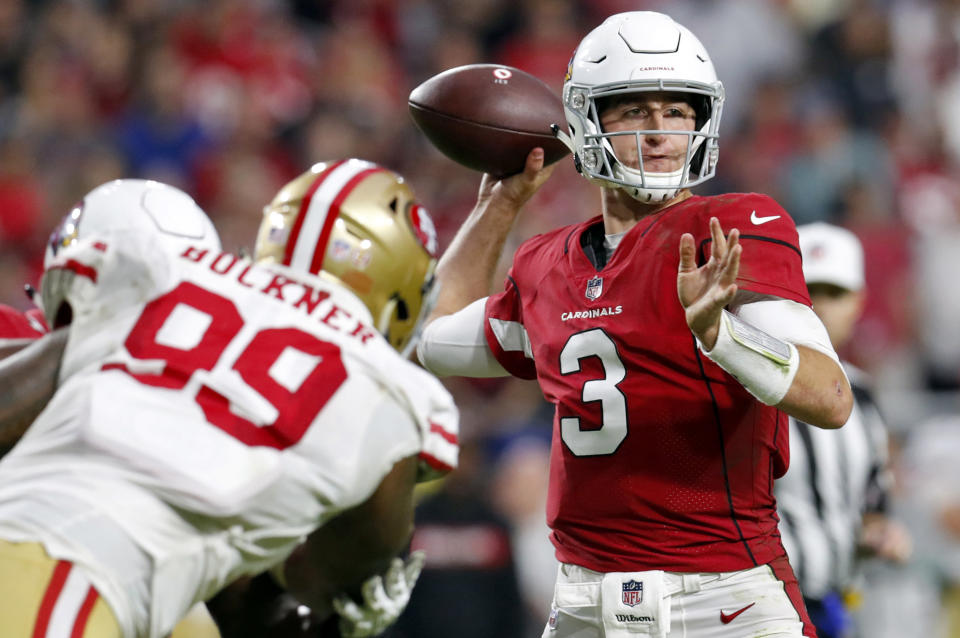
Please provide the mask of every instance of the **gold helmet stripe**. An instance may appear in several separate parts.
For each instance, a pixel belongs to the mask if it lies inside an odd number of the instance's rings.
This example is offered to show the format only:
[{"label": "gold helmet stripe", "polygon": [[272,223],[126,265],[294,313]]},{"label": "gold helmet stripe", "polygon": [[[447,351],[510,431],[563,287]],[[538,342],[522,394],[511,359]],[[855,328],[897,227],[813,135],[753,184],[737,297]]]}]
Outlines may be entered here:
[{"label": "gold helmet stripe", "polygon": [[343,164],[346,160],[341,160],[332,164],[325,170],[319,174],[309,188],[301,202],[299,210],[286,245],[284,253],[283,264],[289,266],[292,261],[295,248],[312,199],[313,195],[320,186],[339,166]]}]

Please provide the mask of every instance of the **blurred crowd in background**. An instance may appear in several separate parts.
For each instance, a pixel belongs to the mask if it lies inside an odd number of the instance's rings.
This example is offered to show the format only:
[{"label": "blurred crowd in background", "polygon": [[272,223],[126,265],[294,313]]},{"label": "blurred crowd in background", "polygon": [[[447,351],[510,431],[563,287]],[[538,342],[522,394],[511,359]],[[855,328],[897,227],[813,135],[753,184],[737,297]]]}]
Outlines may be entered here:
[{"label": "blurred crowd in background", "polygon": [[[524,68],[559,91],[569,58],[579,39],[610,13],[640,9],[663,10],[696,33],[710,52],[726,89],[718,175],[697,192],[755,191],[771,195],[800,223],[822,220],[848,227],[865,246],[868,300],[865,315],[844,357],[871,373],[892,431],[897,488],[893,510],[912,528],[918,549],[905,567],[865,563],[859,590],[862,636],[947,636],[960,611],[960,221],[960,0],[246,0],[1,0],[0,5],[0,302],[26,309],[25,282],[36,285],[49,232],[84,192],[118,176],[156,178],[188,190],[213,218],[227,250],[250,249],[263,207],[279,187],[317,161],[353,156],[375,161],[403,173],[438,224],[443,248],[473,204],[480,176],[439,155],[417,131],[407,113],[406,97],[414,86],[440,71],[463,64],[493,62]],[[427,610],[420,628],[414,611],[396,631],[420,638],[455,635],[436,616],[441,606],[460,637],[482,636],[492,618],[519,618],[517,636],[537,636],[548,611],[555,568],[543,520],[551,414],[534,383],[508,380],[447,380],[462,409],[466,459],[462,471],[440,489],[446,501],[426,512],[415,542],[428,549],[428,571],[421,583],[446,601]],[[596,198],[567,158],[525,212],[504,262],[521,238],[596,214]]]}]

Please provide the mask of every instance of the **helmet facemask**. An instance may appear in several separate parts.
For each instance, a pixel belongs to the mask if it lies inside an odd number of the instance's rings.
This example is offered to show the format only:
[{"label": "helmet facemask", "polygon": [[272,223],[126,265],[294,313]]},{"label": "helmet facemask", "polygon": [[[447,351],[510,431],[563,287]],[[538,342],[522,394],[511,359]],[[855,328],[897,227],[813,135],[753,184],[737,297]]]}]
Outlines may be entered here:
[{"label": "helmet facemask", "polygon": [[[565,88],[564,102],[578,169],[585,177],[602,185],[621,188],[634,198],[645,203],[669,201],[681,190],[695,186],[715,176],[718,155],[719,123],[722,107],[722,88],[659,81],[654,83],[620,83],[610,86],[580,87],[570,84]],[[601,118],[604,101],[611,97],[643,92],[658,92],[683,95],[696,112],[696,124],[693,130],[654,129],[608,132],[603,129]],[[642,140],[645,135],[686,136],[684,161],[680,167],[670,172],[646,171],[643,165]],[[611,138],[629,136],[635,139],[638,162],[637,168],[627,165],[616,154]]]}]

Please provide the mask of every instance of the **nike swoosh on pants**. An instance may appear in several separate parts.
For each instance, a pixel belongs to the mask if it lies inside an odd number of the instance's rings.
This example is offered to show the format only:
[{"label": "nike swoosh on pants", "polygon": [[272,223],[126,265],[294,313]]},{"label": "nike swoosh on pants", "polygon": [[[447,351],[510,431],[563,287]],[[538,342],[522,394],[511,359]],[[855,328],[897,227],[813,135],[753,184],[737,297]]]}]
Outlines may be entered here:
[{"label": "nike swoosh on pants", "polygon": [[722,624],[727,624],[733,620],[738,616],[749,609],[757,603],[754,602],[730,614],[726,614],[721,609],[720,614]]}]

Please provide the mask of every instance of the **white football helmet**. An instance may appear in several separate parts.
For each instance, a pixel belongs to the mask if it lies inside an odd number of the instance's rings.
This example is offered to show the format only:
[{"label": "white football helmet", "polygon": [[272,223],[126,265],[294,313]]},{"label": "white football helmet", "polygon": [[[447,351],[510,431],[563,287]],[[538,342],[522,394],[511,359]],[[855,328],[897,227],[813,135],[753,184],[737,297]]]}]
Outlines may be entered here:
[{"label": "white football helmet", "polygon": [[[620,187],[642,202],[658,202],[670,200],[682,189],[699,184],[714,176],[718,157],[718,132],[724,93],[706,49],[689,30],[664,14],[646,11],[620,13],[609,17],[582,40],[570,61],[563,87],[563,100],[570,137],[561,132],[557,135],[571,148],[577,168],[588,179],[606,187]],[[686,93],[697,114],[695,130],[689,132],[645,130],[605,133],[601,126],[597,100],[615,95],[646,91]],[[687,134],[686,161],[680,169],[669,174],[644,171],[640,146],[644,134]],[[626,166],[617,157],[609,140],[613,135],[633,135],[638,145],[639,169]]]},{"label": "white football helmet", "polygon": [[186,244],[193,244],[221,250],[219,235],[206,214],[187,193],[177,188],[157,181],[138,179],[118,179],[103,184],[90,191],[64,218],[50,236],[45,253],[44,268],[49,266],[59,250],[78,240],[109,231],[137,230],[156,234],[163,244],[174,250],[182,248]]}]

